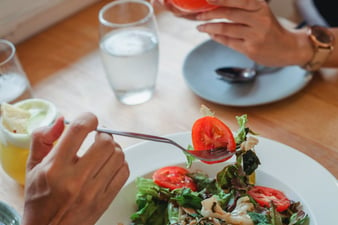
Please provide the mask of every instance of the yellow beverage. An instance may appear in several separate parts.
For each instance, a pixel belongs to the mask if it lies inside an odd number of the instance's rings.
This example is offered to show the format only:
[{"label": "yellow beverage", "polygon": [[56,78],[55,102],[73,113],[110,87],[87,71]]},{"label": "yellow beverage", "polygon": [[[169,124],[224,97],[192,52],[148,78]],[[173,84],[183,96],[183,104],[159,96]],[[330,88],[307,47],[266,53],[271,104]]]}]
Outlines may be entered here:
[{"label": "yellow beverage", "polygon": [[12,144],[2,145],[4,144],[0,143],[0,158],[2,166],[5,172],[20,184],[24,184],[25,183],[25,179],[26,163],[29,153],[29,149],[23,148],[18,147]]},{"label": "yellow beverage", "polygon": [[2,105],[2,112],[0,120],[0,160],[3,170],[12,178],[17,182],[23,186],[25,182],[26,165],[32,138],[32,133],[36,128],[49,125],[53,123],[57,116],[57,112],[55,106],[51,103],[42,99],[27,99],[6,107]]}]

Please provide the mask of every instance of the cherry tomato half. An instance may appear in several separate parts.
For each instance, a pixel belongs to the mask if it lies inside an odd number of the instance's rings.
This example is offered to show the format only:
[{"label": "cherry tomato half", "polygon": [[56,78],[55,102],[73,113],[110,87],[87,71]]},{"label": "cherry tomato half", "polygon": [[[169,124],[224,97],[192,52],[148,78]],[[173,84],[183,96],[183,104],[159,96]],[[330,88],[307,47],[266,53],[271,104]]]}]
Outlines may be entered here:
[{"label": "cherry tomato half", "polygon": [[256,202],[260,205],[264,207],[269,207],[271,206],[271,202],[275,205],[277,212],[281,212],[285,210],[289,207],[291,203],[289,199],[286,197],[284,193],[276,189],[268,187],[260,186],[255,186],[249,190],[248,193]]},{"label": "cherry tomato half", "polygon": [[[229,151],[234,152],[236,149],[236,143],[232,132],[229,127],[222,122],[222,121],[215,117],[211,116],[205,116],[195,121],[192,128],[192,140],[193,146],[195,150],[204,150],[216,148],[221,147],[226,147]],[[217,163],[225,161],[231,157],[222,160],[209,162],[202,161],[209,164]]]},{"label": "cherry tomato half", "polygon": [[190,177],[186,175],[190,172],[189,171],[181,167],[174,166],[170,166],[168,167],[164,167],[154,172],[153,177],[153,181],[158,185],[165,188],[170,188],[168,189],[172,190],[180,188],[189,188],[193,191],[197,191],[197,187],[195,183],[191,177]]},{"label": "cherry tomato half", "polygon": [[206,11],[217,8],[219,6],[214,5],[210,5],[206,0],[168,0],[169,4],[170,3],[178,9],[182,11],[190,13],[194,13]]}]

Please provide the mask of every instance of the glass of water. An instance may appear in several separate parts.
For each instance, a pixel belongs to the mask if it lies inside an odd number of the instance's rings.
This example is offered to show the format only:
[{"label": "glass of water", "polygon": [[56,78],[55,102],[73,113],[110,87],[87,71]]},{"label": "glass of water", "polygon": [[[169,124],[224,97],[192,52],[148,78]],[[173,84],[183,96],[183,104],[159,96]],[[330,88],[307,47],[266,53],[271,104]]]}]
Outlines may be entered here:
[{"label": "glass of water", "polygon": [[32,92],[30,84],[26,76],[16,55],[16,49],[13,43],[9,41],[4,39],[0,39],[0,104],[4,102],[13,103],[25,99],[32,97]]},{"label": "glass of water", "polygon": [[150,3],[145,0],[116,0],[104,6],[99,12],[100,30],[100,49],[103,63],[107,76],[109,82],[118,100],[127,105],[134,105],[143,103],[151,99],[153,95],[158,72],[159,50],[157,27],[153,8]]}]

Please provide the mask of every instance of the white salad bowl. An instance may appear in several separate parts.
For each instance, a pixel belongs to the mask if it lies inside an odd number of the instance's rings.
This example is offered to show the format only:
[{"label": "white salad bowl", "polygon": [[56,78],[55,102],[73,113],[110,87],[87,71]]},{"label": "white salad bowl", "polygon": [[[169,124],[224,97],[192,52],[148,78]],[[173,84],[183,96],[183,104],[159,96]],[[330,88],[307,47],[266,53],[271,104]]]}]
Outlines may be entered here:
[{"label": "white salad bowl", "polygon": [[[256,184],[275,188],[282,191],[289,199],[302,202],[303,210],[310,216],[310,225],[338,224],[338,218],[336,215],[338,207],[338,183],[334,176],[318,163],[314,160],[306,155],[286,145],[258,136],[259,142],[255,149],[256,153],[260,160],[261,164],[256,171]],[[150,178],[153,172],[161,167],[178,165],[185,167],[186,157],[182,152],[174,147],[166,144],[145,141],[125,149],[126,159],[128,161],[131,173],[127,182],[105,213],[99,220],[96,225],[128,225],[130,222],[130,216],[137,210],[135,201],[137,189],[134,181],[139,176]],[[234,157],[228,161],[229,162],[209,165],[196,160],[189,170],[192,171],[200,170],[204,171],[211,177],[215,177],[216,173],[224,168],[227,163],[234,162]],[[184,132],[166,136],[171,138],[184,146],[188,146],[191,142],[190,132]]]}]

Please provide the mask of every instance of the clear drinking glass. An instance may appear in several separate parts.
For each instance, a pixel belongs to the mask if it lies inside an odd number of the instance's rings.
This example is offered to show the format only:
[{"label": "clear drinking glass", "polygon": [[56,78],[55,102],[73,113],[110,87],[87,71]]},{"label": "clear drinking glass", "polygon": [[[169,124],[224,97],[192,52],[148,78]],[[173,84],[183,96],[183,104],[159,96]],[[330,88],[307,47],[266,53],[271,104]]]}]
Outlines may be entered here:
[{"label": "clear drinking glass", "polygon": [[157,27],[153,8],[150,3],[144,0],[117,0],[106,5],[99,11],[100,31],[100,47],[103,64],[109,82],[118,100],[123,103],[129,105],[133,105],[143,103],[149,100],[153,95],[157,78],[159,57],[159,49]]},{"label": "clear drinking glass", "polygon": [[7,40],[0,39],[0,104],[4,102],[12,103],[15,102],[32,97],[32,92],[30,84],[25,73],[22,68],[20,63],[16,55],[16,49],[13,43]]}]

